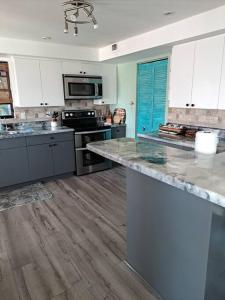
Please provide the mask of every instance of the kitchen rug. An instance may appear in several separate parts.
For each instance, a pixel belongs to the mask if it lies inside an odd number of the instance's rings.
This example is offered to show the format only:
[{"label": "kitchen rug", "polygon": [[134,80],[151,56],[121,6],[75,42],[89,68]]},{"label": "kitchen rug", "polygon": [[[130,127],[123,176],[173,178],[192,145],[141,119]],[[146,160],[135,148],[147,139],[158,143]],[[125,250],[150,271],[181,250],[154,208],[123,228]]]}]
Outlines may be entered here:
[{"label": "kitchen rug", "polygon": [[39,201],[48,200],[52,198],[52,193],[49,191],[47,189],[42,183],[37,183],[30,185],[26,186],[9,191],[4,191],[0,192],[0,211],[2,211],[16,206],[20,206],[29,203]]}]

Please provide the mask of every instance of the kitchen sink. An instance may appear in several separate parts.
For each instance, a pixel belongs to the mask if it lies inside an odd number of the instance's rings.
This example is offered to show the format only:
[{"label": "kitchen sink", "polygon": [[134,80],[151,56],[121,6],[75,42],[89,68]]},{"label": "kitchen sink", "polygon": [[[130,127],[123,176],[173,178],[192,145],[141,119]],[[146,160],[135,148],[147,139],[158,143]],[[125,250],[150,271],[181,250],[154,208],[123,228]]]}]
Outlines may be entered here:
[{"label": "kitchen sink", "polygon": [[34,132],[34,130],[32,129],[26,129],[22,130],[14,130],[2,131],[0,132],[0,136],[16,135],[30,133]]}]

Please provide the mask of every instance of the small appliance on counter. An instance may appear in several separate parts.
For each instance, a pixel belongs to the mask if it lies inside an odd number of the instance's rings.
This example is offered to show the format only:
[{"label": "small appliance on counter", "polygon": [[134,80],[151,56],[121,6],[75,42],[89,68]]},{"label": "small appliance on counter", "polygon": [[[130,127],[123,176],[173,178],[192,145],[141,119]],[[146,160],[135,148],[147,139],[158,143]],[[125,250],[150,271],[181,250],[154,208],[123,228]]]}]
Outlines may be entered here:
[{"label": "small appliance on counter", "polygon": [[13,118],[14,116],[13,108],[12,104],[8,103],[4,104],[5,103],[1,103],[0,106],[0,119],[4,119]]},{"label": "small appliance on counter", "polygon": [[218,137],[218,133],[215,131],[198,131],[196,135],[195,144],[195,151],[199,153],[206,154],[216,154],[217,150],[217,146],[219,141]]},{"label": "small appliance on counter", "polygon": [[185,130],[185,127],[184,126],[170,123],[165,124],[167,125],[160,125],[159,129],[159,133],[174,134],[174,135],[183,134]]},{"label": "small appliance on counter", "polygon": [[100,125],[97,118],[95,110],[66,110],[62,112],[62,125],[75,129],[75,151],[76,171],[76,175],[82,175],[92,173],[98,171],[104,170],[112,167],[112,162],[109,160],[88,150],[86,145],[91,142],[101,141],[111,139],[111,126],[104,126],[104,123]]},{"label": "small appliance on counter", "polygon": [[159,135],[165,135],[170,136],[168,135],[174,136],[175,139],[176,137],[177,136],[186,137],[187,139],[192,140],[194,141],[196,134],[199,130],[199,128],[191,127],[186,126],[188,125],[183,125],[171,123],[168,123],[164,125],[160,125],[159,130]]},{"label": "small appliance on counter", "polygon": [[113,119],[113,123],[116,124],[125,124],[126,120],[126,110],[122,108],[116,108],[114,111]]}]

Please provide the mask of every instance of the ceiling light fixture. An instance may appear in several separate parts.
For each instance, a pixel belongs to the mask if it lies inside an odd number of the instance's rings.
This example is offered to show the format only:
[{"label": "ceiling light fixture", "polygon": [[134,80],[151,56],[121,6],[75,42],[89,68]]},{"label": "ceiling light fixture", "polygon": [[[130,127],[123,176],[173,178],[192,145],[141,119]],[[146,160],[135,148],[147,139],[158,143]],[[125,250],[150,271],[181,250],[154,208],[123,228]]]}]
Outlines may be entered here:
[{"label": "ceiling light fixture", "polygon": [[[65,22],[64,33],[68,33],[69,31],[69,23],[75,24],[74,25],[74,36],[78,36],[78,25],[83,24],[88,24],[88,23],[92,24],[94,29],[98,29],[98,24],[96,19],[93,13],[94,9],[93,5],[85,0],[70,0],[72,1],[67,1],[61,4],[65,7],[64,10],[64,20]],[[86,17],[83,20],[82,17]]]}]

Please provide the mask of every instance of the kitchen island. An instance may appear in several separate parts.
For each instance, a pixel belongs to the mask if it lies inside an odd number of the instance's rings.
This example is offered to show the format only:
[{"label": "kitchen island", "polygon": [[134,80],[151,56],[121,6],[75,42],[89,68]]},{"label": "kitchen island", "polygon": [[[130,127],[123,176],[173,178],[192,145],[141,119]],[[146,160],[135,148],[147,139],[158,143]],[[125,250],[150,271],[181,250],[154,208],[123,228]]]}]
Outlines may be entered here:
[{"label": "kitchen island", "polygon": [[88,145],[89,150],[121,164],[127,167],[127,262],[135,270],[166,300],[225,300],[225,198],[225,152],[211,156],[198,155],[193,151],[187,151],[170,147],[150,141],[141,141],[125,138],[116,140],[92,143]]}]

